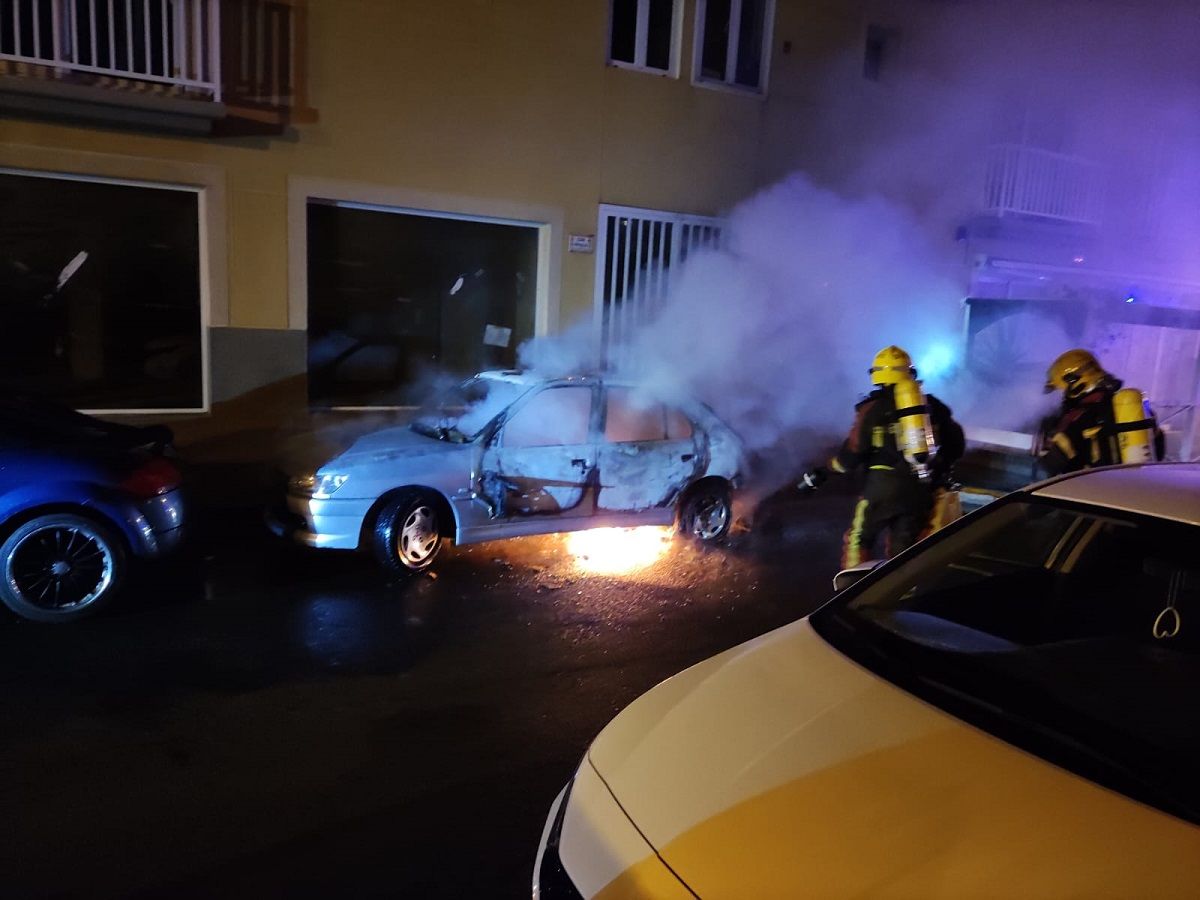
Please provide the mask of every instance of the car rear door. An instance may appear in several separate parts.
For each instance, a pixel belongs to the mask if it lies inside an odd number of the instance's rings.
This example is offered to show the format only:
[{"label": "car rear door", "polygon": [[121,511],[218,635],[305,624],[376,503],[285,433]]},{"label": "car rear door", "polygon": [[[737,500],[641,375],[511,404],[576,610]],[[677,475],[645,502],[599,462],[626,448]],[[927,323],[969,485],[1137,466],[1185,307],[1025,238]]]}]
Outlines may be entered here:
[{"label": "car rear door", "polygon": [[634,511],[662,506],[671,501],[697,472],[699,461],[694,427],[686,416],[630,387],[612,386],[605,389],[602,431],[596,448],[600,487],[597,504],[603,511]]},{"label": "car rear door", "polygon": [[544,514],[579,516],[591,515],[594,510],[592,502],[584,502],[594,477],[596,462],[593,422],[595,415],[595,391],[592,385],[552,385],[525,397],[515,405],[485,450],[482,463],[483,488],[498,518]]}]

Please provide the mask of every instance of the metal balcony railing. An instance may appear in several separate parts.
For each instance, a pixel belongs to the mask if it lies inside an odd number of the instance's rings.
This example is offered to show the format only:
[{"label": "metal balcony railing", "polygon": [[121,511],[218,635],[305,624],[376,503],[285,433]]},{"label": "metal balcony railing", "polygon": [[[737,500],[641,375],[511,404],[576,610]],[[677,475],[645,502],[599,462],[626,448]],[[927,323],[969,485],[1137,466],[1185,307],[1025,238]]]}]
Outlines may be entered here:
[{"label": "metal balcony railing", "polygon": [[1015,214],[1089,225],[1099,224],[1103,216],[1104,186],[1102,165],[1088,159],[1018,144],[998,144],[989,148],[985,188],[985,209],[998,215]]},{"label": "metal balcony railing", "polygon": [[167,87],[215,101],[222,100],[220,0],[1,0],[0,5],[0,61],[44,67],[59,75],[78,75],[124,79]]}]

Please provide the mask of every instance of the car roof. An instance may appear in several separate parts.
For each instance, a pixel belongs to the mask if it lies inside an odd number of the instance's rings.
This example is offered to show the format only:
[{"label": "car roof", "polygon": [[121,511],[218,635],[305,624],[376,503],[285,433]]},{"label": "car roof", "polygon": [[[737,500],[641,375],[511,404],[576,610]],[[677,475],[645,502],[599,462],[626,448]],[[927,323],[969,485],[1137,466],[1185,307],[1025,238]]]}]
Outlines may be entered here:
[{"label": "car roof", "polygon": [[532,385],[544,382],[546,379],[535,375],[531,372],[519,370],[490,370],[477,373],[476,378],[484,379],[522,385]]},{"label": "car roof", "polygon": [[620,382],[595,373],[581,372],[572,374],[554,375],[541,374],[530,370],[489,370],[477,373],[476,378],[500,381],[523,386],[577,384],[593,384],[601,381],[614,386],[625,385],[624,381]]},{"label": "car roof", "polygon": [[1025,490],[1037,496],[1086,503],[1118,510],[1200,525],[1200,463],[1158,463],[1102,468],[1068,475],[1032,486]]}]

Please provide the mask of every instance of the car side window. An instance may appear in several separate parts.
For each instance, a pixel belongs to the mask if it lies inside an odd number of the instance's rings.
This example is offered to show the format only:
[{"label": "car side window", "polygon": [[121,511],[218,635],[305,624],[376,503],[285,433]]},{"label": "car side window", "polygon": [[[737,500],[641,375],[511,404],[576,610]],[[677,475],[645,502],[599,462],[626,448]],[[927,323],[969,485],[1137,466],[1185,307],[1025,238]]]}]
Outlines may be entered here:
[{"label": "car side window", "polygon": [[677,441],[690,439],[693,435],[694,430],[691,422],[683,413],[676,409],[668,408],[666,412],[667,422],[667,440]]},{"label": "car side window", "polygon": [[507,448],[527,448],[584,444],[588,440],[591,414],[592,392],[591,387],[572,386],[546,389],[535,395],[505,423],[500,445]]},{"label": "car side window", "polygon": [[640,396],[633,390],[626,388],[610,388],[607,393],[605,428],[605,439],[611,443],[649,442],[665,440],[667,435],[666,414],[663,405]]},{"label": "car side window", "polygon": [[1081,529],[1080,515],[1072,510],[1032,504],[1016,504],[992,513],[987,520],[930,549],[897,572],[886,591],[875,585],[854,602],[856,606],[890,612],[897,609],[945,619],[995,636],[1024,643],[1035,643],[1045,612],[1055,595],[1056,573]]},{"label": "car side window", "polygon": [[1200,628],[1179,629],[1178,620],[1187,619],[1200,591],[1200,567],[1192,563],[1196,530],[1161,522],[1139,524],[1099,514],[1041,504],[1015,503],[919,556],[853,601],[856,608],[885,615],[915,613],[932,616],[1025,646],[1102,636],[1164,641],[1161,647],[1190,648],[1200,644]]}]

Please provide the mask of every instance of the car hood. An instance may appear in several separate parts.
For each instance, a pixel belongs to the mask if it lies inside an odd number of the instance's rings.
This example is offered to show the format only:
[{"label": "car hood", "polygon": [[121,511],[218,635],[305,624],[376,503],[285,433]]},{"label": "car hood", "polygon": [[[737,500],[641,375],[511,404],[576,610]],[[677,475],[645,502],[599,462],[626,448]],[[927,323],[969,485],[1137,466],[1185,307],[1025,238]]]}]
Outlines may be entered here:
[{"label": "car hood", "polygon": [[831,647],[803,620],[706,661],[663,683],[634,702],[601,733],[589,751],[591,761],[625,811],[661,857],[699,897],[889,896],[956,897],[1030,893],[1111,896],[1192,892],[1200,873],[1200,829],[1074,776],[935,709],[855,664]]},{"label": "car hood", "polygon": [[353,462],[365,460],[404,458],[435,454],[443,454],[458,451],[467,445],[443,441],[417,433],[408,426],[395,426],[372,432],[358,438],[342,455],[342,460]]}]

